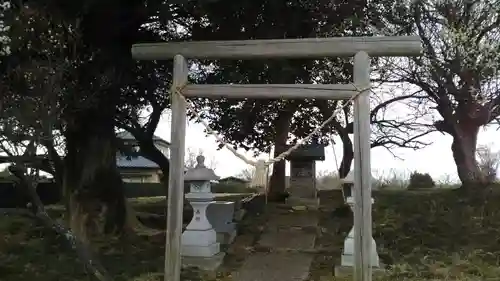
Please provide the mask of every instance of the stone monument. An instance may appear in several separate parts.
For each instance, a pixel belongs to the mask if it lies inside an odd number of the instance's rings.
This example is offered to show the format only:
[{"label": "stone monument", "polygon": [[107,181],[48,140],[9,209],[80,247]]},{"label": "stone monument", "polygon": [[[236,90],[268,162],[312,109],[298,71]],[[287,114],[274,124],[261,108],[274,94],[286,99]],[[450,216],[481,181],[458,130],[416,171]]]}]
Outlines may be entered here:
[{"label": "stone monument", "polygon": [[[354,266],[354,226],[353,226],[345,239],[343,251],[341,257],[341,263],[340,267],[335,267],[336,275],[343,275],[346,273],[350,273]],[[355,205],[353,188],[354,184],[354,173],[352,170],[345,178],[341,179],[342,188],[344,199],[346,204],[348,204],[352,212],[354,212],[354,203]],[[374,271],[380,271],[381,268],[379,258],[377,251],[377,246],[375,241],[372,236],[371,243],[371,247],[370,260]],[[374,203],[373,197],[371,200],[372,204]],[[373,175],[372,177],[372,183],[373,181]]]},{"label": "stone monument", "polygon": [[193,207],[193,218],[186,228],[181,237],[181,253],[184,265],[198,267],[205,270],[215,270],[222,262],[225,253],[220,253],[220,245],[217,241],[217,234],[207,217],[207,207],[212,203],[215,196],[211,191],[211,181],[220,179],[212,169],[208,169],[204,164],[205,158],[201,155],[196,158],[197,164],[194,168],[187,171],[185,175],[185,182],[190,183],[190,192],[186,194],[186,198]]},{"label": "stone monument", "polygon": [[215,201],[207,207],[207,217],[217,234],[217,241],[222,244],[231,244],[234,240],[237,234],[236,227],[236,223],[234,222],[235,208],[235,202],[223,201]]},{"label": "stone monument", "polygon": [[287,157],[286,160],[290,161],[290,179],[289,186],[287,190],[290,196],[288,197],[287,202],[292,205],[303,205],[312,208],[318,208],[319,202],[317,195],[316,182],[316,161],[323,161],[325,158],[324,145],[318,144],[316,140],[311,144],[301,146]]}]

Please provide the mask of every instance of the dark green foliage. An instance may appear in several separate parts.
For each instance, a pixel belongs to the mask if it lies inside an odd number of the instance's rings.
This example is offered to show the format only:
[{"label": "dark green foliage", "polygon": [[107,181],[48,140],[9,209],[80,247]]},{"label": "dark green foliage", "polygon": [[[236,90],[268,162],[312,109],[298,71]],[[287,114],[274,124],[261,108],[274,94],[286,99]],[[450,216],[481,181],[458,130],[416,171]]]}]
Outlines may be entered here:
[{"label": "dark green foliage", "polygon": [[[0,182],[0,208],[25,208],[28,203],[30,202],[30,198],[20,189],[16,183],[8,182]],[[60,200],[60,194],[58,188],[52,183],[48,182],[44,182],[38,184],[36,189],[37,193],[41,200],[44,205],[57,204]]]},{"label": "dark green foliage", "polygon": [[226,183],[221,183],[213,184],[211,188],[212,192],[215,193],[257,193],[257,190],[253,188],[249,188],[246,184],[237,183],[233,182],[228,182]]},{"label": "dark green foliage", "polygon": [[410,189],[422,189],[431,188],[435,187],[435,183],[431,176],[427,173],[425,173],[413,172],[410,176],[409,184],[407,188]]},{"label": "dark green foliage", "polygon": [[[166,196],[167,192],[167,186],[161,183],[123,183],[125,198],[138,198]],[[26,205],[29,201],[29,198],[16,187],[14,183],[8,182],[0,182],[0,208],[26,207]],[[43,182],[38,184],[37,188],[37,192],[41,199],[43,204],[46,205],[56,204],[61,202],[60,193],[55,183],[49,182]],[[218,191],[213,192],[226,193],[250,193],[255,190],[249,189],[244,189],[240,187],[223,187]],[[185,193],[189,192],[189,188],[186,184]]]},{"label": "dark green foliage", "polygon": [[7,169],[5,169],[0,171],[0,181],[5,181],[9,179],[10,177],[11,179],[11,174],[9,173]]},{"label": "dark green foliage", "polygon": [[[120,114],[123,110],[128,122],[136,122],[136,112],[147,104],[149,95],[158,96],[166,91],[157,91],[165,85],[165,75],[157,75],[152,65],[162,68],[154,63],[139,63],[130,56],[130,47],[135,42],[154,39],[155,32],[140,29],[159,8],[153,1],[147,5],[155,10],[147,10],[144,1],[132,1],[108,1],[103,3],[94,1],[76,1],[69,5],[60,1],[23,1],[23,5],[15,6],[14,11],[18,16],[15,21],[7,22],[7,26],[13,25],[9,35],[17,40],[11,44],[12,54],[6,57],[2,78],[3,92],[0,98],[1,110],[0,115],[2,135],[7,135],[9,141],[13,141],[12,127],[22,133],[24,138],[35,141],[49,150],[51,173],[61,187],[64,178],[64,195],[74,196],[75,202],[87,205],[101,203],[107,206],[106,221],[114,221],[116,231],[121,232],[125,223],[125,212],[123,188],[114,157],[118,146],[115,140],[115,130]],[[61,144],[51,140],[55,130],[64,137],[64,160],[55,148]],[[165,107],[166,98],[158,98],[163,102],[156,105]],[[6,120],[11,125],[8,129]]]},{"label": "dark green foliage", "polygon": [[[331,1],[317,0],[310,1],[258,0],[249,0],[241,1],[223,0],[212,3],[196,4],[192,7],[186,7],[194,16],[195,21],[192,26],[192,36],[194,40],[211,40],[295,38],[356,35],[368,35],[364,18],[368,15],[363,11],[366,5],[365,1],[337,1],[333,5]],[[223,134],[226,141],[246,149],[254,149],[267,152],[275,144],[277,132],[276,125],[280,116],[288,112],[298,112],[302,114],[295,114],[290,123],[290,132],[297,138],[301,138],[308,134],[329,116],[323,116],[313,109],[315,105],[315,100],[238,100],[221,99],[219,100],[199,100],[199,107],[204,108],[209,112],[206,117],[213,129]],[[348,59],[311,60],[307,59],[281,60],[267,60],[226,60],[205,62],[201,64],[213,63],[213,72],[206,71],[202,68],[193,78],[198,83],[289,84],[322,82],[329,83],[341,83],[351,81],[352,65]],[[324,135],[323,143],[328,141]],[[208,20],[211,24],[204,24]]]},{"label": "dark green foliage", "polygon": [[346,204],[344,204],[334,209],[331,213],[332,218],[350,218],[352,215],[352,211],[348,205]]},{"label": "dark green foliage", "polygon": [[246,215],[253,216],[260,214],[262,214],[265,210],[267,203],[265,194],[257,194],[251,197],[247,198],[246,198],[241,201],[241,205],[243,209],[247,212]]},{"label": "dark green foliage", "polygon": [[268,196],[268,202],[279,203],[286,203],[286,201],[289,197],[290,195],[287,191],[283,191],[281,192],[276,192],[270,199]]},{"label": "dark green foliage", "polygon": [[124,188],[125,196],[128,198],[151,197],[162,196],[166,196],[167,192],[167,188],[165,184],[159,183],[124,183]]}]

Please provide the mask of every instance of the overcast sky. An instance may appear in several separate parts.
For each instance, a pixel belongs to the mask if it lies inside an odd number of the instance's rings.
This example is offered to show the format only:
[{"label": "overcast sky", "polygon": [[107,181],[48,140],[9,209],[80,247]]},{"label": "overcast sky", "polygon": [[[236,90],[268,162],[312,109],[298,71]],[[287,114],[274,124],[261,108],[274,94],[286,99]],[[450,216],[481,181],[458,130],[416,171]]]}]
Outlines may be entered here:
[{"label": "overcast sky", "polygon": [[[426,136],[422,140],[434,143],[423,149],[415,151],[408,149],[395,149],[393,151],[401,160],[394,157],[387,151],[383,148],[376,148],[372,149],[371,157],[372,163],[372,172],[374,177],[388,177],[395,173],[408,176],[411,171],[416,171],[428,173],[436,180],[447,180],[452,179],[457,180],[456,170],[451,151],[451,137],[437,132]],[[242,171],[250,167],[235,156],[227,149],[217,150],[217,145],[214,136],[206,137],[203,129],[203,125],[189,122],[186,131],[186,147],[197,152],[202,150],[207,159],[214,158],[217,164],[215,170],[218,175],[224,177],[237,175]],[[500,150],[500,143],[494,144],[495,139],[500,139],[500,132],[493,128],[480,131],[479,142],[480,145],[492,145],[493,150]],[[336,163],[332,147],[330,145],[326,150],[326,161],[317,161],[317,167],[318,173],[332,172],[336,170]],[[170,140],[170,127],[168,115],[161,122],[155,134],[167,140]],[[343,153],[342,152],[340,139],[336,139],[335,151],[339,164]],[[268,160],[269,155],[261,155]],[[249,153],[247,157],[253,157]],[[244,154],[244,149],[240,151]]]}]

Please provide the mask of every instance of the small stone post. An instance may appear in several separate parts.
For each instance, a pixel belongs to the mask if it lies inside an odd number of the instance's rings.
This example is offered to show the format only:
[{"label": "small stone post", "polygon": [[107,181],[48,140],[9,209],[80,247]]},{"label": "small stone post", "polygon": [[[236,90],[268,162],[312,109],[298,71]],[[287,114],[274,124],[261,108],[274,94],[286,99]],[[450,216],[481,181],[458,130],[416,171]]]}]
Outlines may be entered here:
[{"label": "small stone post", "polygon": [[211,191],[211,181],[220,179],[212,169],[205,167],[204,163],[205,157],[201,155],[196,158],[197,164],[194,168],[187,171],[185,175],[185,181],[190,184],[190,192],[186,194],[186,198],[193,207],[193,217],[183,233],[181,239],[181,253],[184,265],[195,266],[207,270],[214,270],[219,266],[225,253],[220,253],[220,245],[217,241],[217,234],[208,220],[206,211],[208,206],[212,203],[215,196]]},{"label": "small stone post", "polygon": [[[351,229],[344,242],[344,246],[341,258],[341,266],[336,268],[336,275],[342,275],[346,271],[351,270],[354,266],[354,225]],[[344,189],[345,200],[353,212],[355,202],[352,190],[354,179],[352,170],[344,179],[341,179],[342,188]],[[380,268],[380,263],[375,241],[372,236],[371,241],[371,249],[370,258],[372,269],[376,270]],[[374,203],[374,199],[372,197],[371,201],[372,205]]]}]

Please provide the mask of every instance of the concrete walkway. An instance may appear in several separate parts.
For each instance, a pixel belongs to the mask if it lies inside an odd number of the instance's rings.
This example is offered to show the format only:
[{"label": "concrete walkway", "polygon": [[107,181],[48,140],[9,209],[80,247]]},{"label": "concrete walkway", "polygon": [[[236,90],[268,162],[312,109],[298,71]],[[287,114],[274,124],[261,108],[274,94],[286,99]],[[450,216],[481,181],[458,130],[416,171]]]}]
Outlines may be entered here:
[{"label": "concrete walkway", "polygon": [[244,263],[238,272],[233,273],[233,280],[240,281],[301,281],[307,279],[309,275],[309,271],[313,257],[312,251],[314,247],[318,222],[318,217],[316,211],[293,211],[289,209],[276,209],[271,216],[256,248],[257,251],[250,256]]}]

